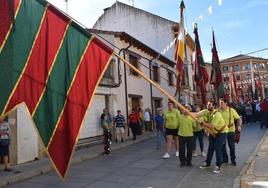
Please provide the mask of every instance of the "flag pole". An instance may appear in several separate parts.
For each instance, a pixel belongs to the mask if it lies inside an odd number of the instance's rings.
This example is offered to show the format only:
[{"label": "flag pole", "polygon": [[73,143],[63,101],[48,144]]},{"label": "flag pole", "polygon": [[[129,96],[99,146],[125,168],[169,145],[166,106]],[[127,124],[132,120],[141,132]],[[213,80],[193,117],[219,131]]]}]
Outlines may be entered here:
[{"label": "flag pole", "polygon": [[[180,110],[184,111],[195,120],[198,122],[199,122],[198,118],[192,113],[189,111],[182,105],[172,96],[163,89],[156,83],[149,79],[144,73],[139,70],[134,66],[114,52],[114,55],[117,57],[124,63],[136,72],[147,81],[155,87],[162,93],[166,96],[179,107]],[[204,127],[214,138],[215,136],[215,135],[212,130],[206,127]]]}]

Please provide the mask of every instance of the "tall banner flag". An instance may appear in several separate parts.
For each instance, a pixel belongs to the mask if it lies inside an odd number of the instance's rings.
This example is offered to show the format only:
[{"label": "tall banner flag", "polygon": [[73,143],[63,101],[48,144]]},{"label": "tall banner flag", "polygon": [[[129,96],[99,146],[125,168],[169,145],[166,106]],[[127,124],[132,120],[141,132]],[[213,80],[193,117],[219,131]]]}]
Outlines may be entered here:
[{"label": "tall banner flag", "polygon": [[206,85],[208,81],[209,78],[206,70],[204,61],[200,44],[199,39],[197,24],[195,24],[194,32],[195,36],[195,50],[196,48],[195,57],[195,64],[194,77],[196,82],[200,89],[202,100],[202,104],[205,105],[206,105]]},{"label": "tall banner flag", "polygon": [[214,87],[217,93],[217,98],[219,99],[224,97],[224,88],[222,76],[221,72],[221,68],[219,59],[218,54],[216,47],[215,37],[214,35],[214,31],[212,31],[213,44],[212,45],[212,67],[211,71],[210,84],[214,85]]},{"label": "tall banner flag", "polygon": [[183,67],[185,56],[185,36],[184,19],[184,12],[185,6],[183,1],[181,1],[180,8],[180,15],[179,30],[178,37],[176,41],[175,56],[176,65],[177,73],[178,77],[177,78],[176,90],[175,95],[175,97],[180,89],[183,77]]},{"label": "tall banner flag", "polygon": [[259,89],[261,100],[263,100],[263,96],[262,85],[261,78],[259,77],[257,85],[258,90]]},{"label": "tall banner flag", "polygon": [[86,30],[74,22],[47,2],[43,0],[14,0],[12,8],[9,0],[1,0],[0,11],[0,86],[1,93],[0,98],[0,111],[1,115],[6,115],[20,104],[23,103],[27,106],[29,115],[33,120],[48,154],[56,170],[61,178],[65,178],[76,143],[78,139],[79,132],[87,111],[92,101],[95,90],[102,76],[108,65],[114,50],[112,50]]},{"label": "tall banner flag", "polygon": [[232,96],[232,101],[236,103],[236,105],[239,101],[239,99],[237,91],[237,83],[236,78],[234,72],[234,67],[232,73],[232,79],[233,77],[232,81],[233,80],[231,84],[231,87],[233,83],[233,89],[232,93],[231,93],[233,97]]}]

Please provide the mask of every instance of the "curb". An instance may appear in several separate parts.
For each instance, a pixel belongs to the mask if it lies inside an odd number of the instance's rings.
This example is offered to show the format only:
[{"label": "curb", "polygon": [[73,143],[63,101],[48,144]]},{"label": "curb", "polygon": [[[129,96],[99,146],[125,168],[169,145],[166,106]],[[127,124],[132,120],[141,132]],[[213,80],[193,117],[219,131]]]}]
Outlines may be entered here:
[{"label": "curb", "polygon": [[257,154],[259,151],[266,138],[268,135],[268,131],[266,130],[261,140],[256,147],[256,148],[252,154],[246,162],[238,176],[235,179],[233,186],[233,188],[252,188],[252,187],[251,183],[254,178],[255,177],[253,173],[254,169],[256,156],[258,156],[258,154]]},{"label": "curb", "polygon": [[[21,173],[15,174],[10,175],[12,176],[7,176],[3,178],[1,177],[0,183],[0,187],[5,187],[5,186],[17,183],[31,178],[37,176],[48,173],[49,172],[53,170],[53,168],[50,162],[47,158],[41,160],[47,160],[47,162],[39,167],[33,170],[25,171]],[[79,155],[72,158],[71,165],[73,165],[79,163],[83,161],[92,159],[102,155],[102,150],[97,152],[94,151],[90,153],[91,152],[84,152],[83,154],[83,151],[90,150],[90,148],[87,148],[87,149],[76,151],[76,155]],[[116,150],[124,148],[128,146],[132,145],[151,139],[155,137],[155,135],[151,134],[150,135],[146,135],[134,141],[130,140],[128,140],[128,142],[116,144],[117,145],[112,146],[112,150]]]}]

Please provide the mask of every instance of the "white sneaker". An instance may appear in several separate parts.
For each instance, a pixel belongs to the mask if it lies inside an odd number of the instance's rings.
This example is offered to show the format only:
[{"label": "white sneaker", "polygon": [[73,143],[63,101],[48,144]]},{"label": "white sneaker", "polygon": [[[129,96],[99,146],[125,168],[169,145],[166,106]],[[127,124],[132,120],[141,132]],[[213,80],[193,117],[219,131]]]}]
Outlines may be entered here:
[{"label": "white sneaker", "polygon": [[204,157],[206,157],[206,153],[204,152],[203,152],[200,154]]},{"label": "white sneaker", "polygon": [[177,156],[175,157],[179,157],[179,152],[177,150],[175,155]]},{"label": "white sneaker", "polygon": [[206,162],[204,163],[202,163],[204,164],[199,167],[201,169],[205,169],[210,168],[210,164],[209,166]]},{"label": "white sneaker", "polygon": [[192,153],[192,157],[197,157],[197,152],[196,151]]},{"label": "white sneaker", "polygon": [[220,167],[216,166],[215,167],[215,168],[213,172],[213,173],[218,174],[222,171],[221,170]]},{"label": "white sneaker", "polygon": [[168,153],[164,153],[166,154],[163,156],[163,159],[167,159],[171,157],[170,156]]}]

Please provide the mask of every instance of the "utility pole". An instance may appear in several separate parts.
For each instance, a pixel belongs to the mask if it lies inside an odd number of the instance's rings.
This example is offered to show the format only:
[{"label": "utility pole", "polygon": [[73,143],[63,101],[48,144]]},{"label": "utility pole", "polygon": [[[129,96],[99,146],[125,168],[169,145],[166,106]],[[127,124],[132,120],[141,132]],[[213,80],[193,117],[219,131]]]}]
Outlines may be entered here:
[{"label": "utility pole", "polygon": [[134,8],[134,0],[129,0],[130,3],[131,1],[131,4]]},{"label": "utility pole", "polygon": [[66,9],[66,14],[68,14],[68,0],[63,0],[65,1]]}]

